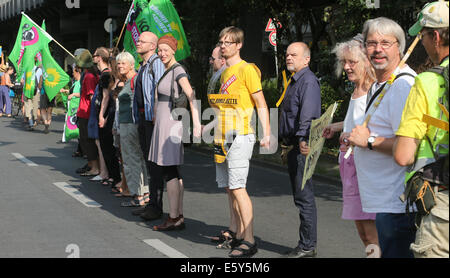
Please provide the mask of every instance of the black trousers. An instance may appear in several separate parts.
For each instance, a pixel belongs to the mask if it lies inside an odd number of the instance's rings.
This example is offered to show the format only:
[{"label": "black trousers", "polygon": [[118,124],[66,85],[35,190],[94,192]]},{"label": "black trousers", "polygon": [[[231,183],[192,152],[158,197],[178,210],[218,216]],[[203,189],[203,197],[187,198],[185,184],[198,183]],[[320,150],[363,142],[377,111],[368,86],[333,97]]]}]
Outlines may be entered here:
[{"label": "black trousers", "polygon": [[120,166],[118,161],[116,149],[114,146],[114,141],[112,132],[112,128],[114,120],[114,114],[110,114],[104,128],[99,128],[99,137],[100,145],[105,162],[109,174],[109,178],[112,178],[114,181],[114,185],[121,181],[121,173]]},{"label": "black trousers", "polygon": [[139,113],[139,118],[140,120],[138,126],[139,139],[144,158],[146,162],[147,169],[149,176],[149,183],[150,199],[149,206],[153,207],[157,212],[162,212],[163,208],[163,189],[164,191],[163,172],[162,167],[148,160],[149,151],[154,127],[153,123],[145,120],[145,113]]},{"label": "black trousers", "polygon": [[316,249],[317,243],[317,209],[316,207],[312,179],[306,181],[303,191],[301,188],[306,157],[300,153],[298,145],[296,145],[288,154],[288,168],[295,206],[299,209],[300,224],[299,231],[299,238],[298,247],[304,250],[309,250]]}]

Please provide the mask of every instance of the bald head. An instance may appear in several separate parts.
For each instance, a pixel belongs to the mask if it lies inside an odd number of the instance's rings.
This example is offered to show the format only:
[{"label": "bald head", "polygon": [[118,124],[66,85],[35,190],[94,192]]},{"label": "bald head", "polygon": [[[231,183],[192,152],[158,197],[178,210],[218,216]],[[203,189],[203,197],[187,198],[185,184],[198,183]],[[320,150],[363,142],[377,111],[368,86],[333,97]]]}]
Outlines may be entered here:
[{"label": "bald head", "polygon": [[288,46],[286,53],[286,64],[287,68],[290,72],[295,73],[308,66],[309,66],[310,58],[310,52],[309,48],[305,43],[301,42],[294,42]]},{"label": "bald head", "polygon": [[226,62],[224,58],[222,56],[220,51],[220,47],[216,47],[212,52],[210,60],[210,65],[211,63],[214,72],[216,72],[223,67],[223,66]]},{"label": "bald head", "polygon": [[143,32],[140,36],[136,46],[137,53],[141,55],[143,58],[145,60],[154,54],[156,49],[158,38],[154,33],[150,32]]}]

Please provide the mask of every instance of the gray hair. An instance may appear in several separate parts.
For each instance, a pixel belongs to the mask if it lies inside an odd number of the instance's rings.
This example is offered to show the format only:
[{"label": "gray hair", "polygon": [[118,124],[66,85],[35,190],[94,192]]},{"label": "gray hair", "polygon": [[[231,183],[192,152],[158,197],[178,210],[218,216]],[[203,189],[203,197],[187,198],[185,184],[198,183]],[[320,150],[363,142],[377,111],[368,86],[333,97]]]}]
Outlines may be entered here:
[{"label": "gray hair", "polygon": [[379,17],[374,19],[370,19],[365,22],[363,27],[363,31],[364,43],[367,39],[368,35],[377,32],[383,35],[390,35],[395,36],[399,44],[400,57],[403,58],[406,43],[405,34],[403,30],[399,24],[392,20],[384,17]]},{"label": "gray hair", "polygon": [[364,75],[362,81],[366,86],[372,83],[375,79],[375,73],[373,67],[369,66],[369,67],[363,66],[369,63],[366,53],[363,47],[362,37],[361,33],[349,40],[339,43],[338,42],[331,52],[336,55],[337,60],[335,72],[338,79],[342,74],[344,66],[343,67],[342,61],[344,61],[346,56],[349,55],[354,58],[358,62],[358,66],[362,66],[364,69]]},{"label": "gray hair", "polygon": [[122,61],[128,62],[133,68],[135,64],[135,58],[128,52],[122,52],[117,55],[116,60],[117,62]]}]

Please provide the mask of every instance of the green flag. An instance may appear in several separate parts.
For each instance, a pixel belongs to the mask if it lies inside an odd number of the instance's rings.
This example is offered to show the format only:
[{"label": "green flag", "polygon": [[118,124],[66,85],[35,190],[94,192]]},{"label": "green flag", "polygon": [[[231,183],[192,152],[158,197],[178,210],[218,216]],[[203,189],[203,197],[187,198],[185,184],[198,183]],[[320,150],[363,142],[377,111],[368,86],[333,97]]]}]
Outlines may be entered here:
[{"label": "green flag", "polygon": [[[41,54],[43,74],[43,86],[44,90],[48,97],[51,102],[53,99],[59,92],[70,80],[70,78],[54,59],[51,54],[47,43],[41,50]],[[45,21],[42,25],[42,27],[45,31]]]},{"label": "green flag", "polygon": [[138,55],[136,52],[136,44],[141,33],[147,31],[152,32],[158,36],[158,38],[164,35],[169,34],[173,35],[178,41],[178,48],[175,54],[176,61],[180,61],[190,56],[190,47],[186,38],[183,27],[177,12],[173,6],[170,0],[151,0],[149,4],[146,0],[134,0],[127,18],[127,30],[124,39],[124,49],[132,54],[139,61]]},{"label": "green flag", "polygon": [[27,73],[27,76],[34,66],[34,58],[38,52],[43,46],[48,44],[52,39],[47,33],[40,29],[40,27],[35,25],[33,21],[29,19],[29,17],[22,13],[22,17],[15,44],[13,49],[9,56],[9,60],[12,62],[16,69],[18,78],[22,77],[23,73]]}]

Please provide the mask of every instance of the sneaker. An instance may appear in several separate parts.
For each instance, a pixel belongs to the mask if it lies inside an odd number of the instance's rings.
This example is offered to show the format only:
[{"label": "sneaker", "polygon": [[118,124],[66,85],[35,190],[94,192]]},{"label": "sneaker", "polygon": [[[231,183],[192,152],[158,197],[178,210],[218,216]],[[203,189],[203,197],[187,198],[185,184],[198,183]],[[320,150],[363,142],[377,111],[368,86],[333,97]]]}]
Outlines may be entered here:
[{"label": "sneaker", "polygon": [[298,246],[297,247],[285,253],[283,257],[288,258],[312,258],[317,256],[317,249],[308,250],[304,250]]}]

